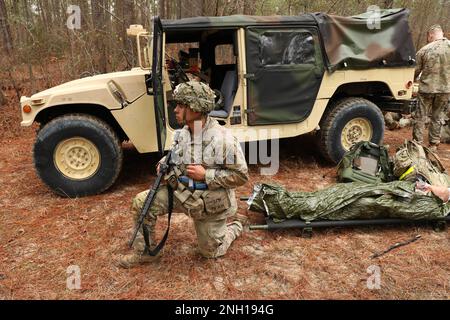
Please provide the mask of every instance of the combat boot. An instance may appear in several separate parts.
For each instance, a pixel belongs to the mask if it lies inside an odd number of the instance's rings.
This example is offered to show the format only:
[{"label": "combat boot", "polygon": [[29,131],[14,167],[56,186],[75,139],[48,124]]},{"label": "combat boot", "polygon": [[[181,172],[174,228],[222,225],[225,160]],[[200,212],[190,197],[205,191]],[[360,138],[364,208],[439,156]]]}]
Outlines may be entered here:
[{"label": "combat boot", "polygon": [[147,254],[143,254],[138,252],[133,252],[133,253],[125,255],[121,255],[119,259],[118,260],[118,265],[123,268],[127,269],[135,267],[143,264],[150,263],[154,262],[159,260],[160,256],[161,255],[151,256]]},{"label": "combat boot", "polygon": [[234,235],[233,240],[240,236],[242,233],[244,229],[244,228],[241,222],[236,220],[235,221],[228,223],[227,226],[228,230],[231,230],[233,235]]}]

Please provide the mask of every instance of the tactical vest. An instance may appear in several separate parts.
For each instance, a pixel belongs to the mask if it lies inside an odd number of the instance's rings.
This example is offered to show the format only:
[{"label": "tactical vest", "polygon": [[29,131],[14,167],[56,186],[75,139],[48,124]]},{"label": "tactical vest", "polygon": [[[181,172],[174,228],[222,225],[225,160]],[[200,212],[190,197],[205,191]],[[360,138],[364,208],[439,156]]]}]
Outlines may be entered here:
[{"label": "tactical vest", "polygon": [[[202,183],[193,182],[192,187],[180,178],[188,178],[182,175],[181,169],[174,167],[164,178],[173,190],[175,199],[177,199],[181,206],[183,206],[188,215],[196,219],[202,219],[208,216],[222,213],[231,207],[231,203],[226,189],[222,188],[214,190],[208,190],[206,184]],[[205,185],[200,187],[198,190],[196,185]]]},{"label": "tactical vest", "polygon": [[344,155],[338,166],[338,180],[341,182],[363,182],[368,183],[385,182],[389,182],[394,180],[392,169],[393,166],[389,159],[389,156],[387,150],[384,146],[380,146],[371,142],[365,141],[361,141],[352,146],[350,150]]},{"label": "tactical vest", "polygon": [[406,141],[403,145],[399,147],[393,159],[394,165],[394,176],[400,180],[409,181],[414,181],[421,180],[433,185],[445,186],[450,187],[450,178],[445,171],[445,169],[437,155],[429,149],[414,141]]}]

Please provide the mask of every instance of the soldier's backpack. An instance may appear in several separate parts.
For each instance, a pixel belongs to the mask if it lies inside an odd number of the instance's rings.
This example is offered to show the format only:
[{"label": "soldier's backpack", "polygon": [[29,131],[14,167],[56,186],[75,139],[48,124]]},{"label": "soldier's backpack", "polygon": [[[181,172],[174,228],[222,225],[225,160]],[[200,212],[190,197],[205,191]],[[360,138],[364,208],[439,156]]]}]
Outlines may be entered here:
[{"label": "soldier's backpack", "polygon": [[394,174],[397,179],[405,181],[415,181],[420,180],[435,185],[446,186],[450,186],[450,178],[447,174],[445,169],[437,155],[429,149],[414,141],[405,141],[403,145],[399,147],[393,159],[394,167]]},{"label": "soldier's backpack", "polygon": [[394,180],[393,171],[393,165],[389,158],[388,151],[384,146],[380,146],[371,142],[366,141],[362,141],[352,146],[350,150],[344,155],[338,166],[338,180],[341,182],[363,182],[368,183],[389,182]]}]

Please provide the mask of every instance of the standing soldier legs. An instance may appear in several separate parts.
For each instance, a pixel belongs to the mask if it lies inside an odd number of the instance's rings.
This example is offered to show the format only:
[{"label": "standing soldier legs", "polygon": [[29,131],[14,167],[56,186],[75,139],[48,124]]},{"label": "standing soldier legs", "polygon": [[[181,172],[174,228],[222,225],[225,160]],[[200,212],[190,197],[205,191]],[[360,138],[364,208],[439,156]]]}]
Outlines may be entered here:
[{"label": "standing soldier legs", "polygon": [[423,144],[423,137],[427,122],[427,117],[430,117],[429,130],[429,141],[430,145],[438,145],[440,141],[442,122],[442,113],[445,109],[448,103],[449,94],[433,94],[421,93],[418,98],[419,100],[418,109],[414,116],[413,139],[422,144]]},{"label": "standing soldier legs", "polygon": [[447,107],[449,94],[441,94],[439,93],[434,95],[432,110],[431,121],[429,133],[429,138],[430,144],[434,145],[438,145],[440,143],[441,135],[441,131],[443,123],[443,113]]},{"label": "standing soldier legs", "polygon": [[428,94],[420,93],[418,97],[418,108],[413,116],[414,120],[413,129],[413,139],[419,143],[423,145],[423,139],[424,133],[428,120],[429,110],[431,109],[432,101],[432,94]]}]

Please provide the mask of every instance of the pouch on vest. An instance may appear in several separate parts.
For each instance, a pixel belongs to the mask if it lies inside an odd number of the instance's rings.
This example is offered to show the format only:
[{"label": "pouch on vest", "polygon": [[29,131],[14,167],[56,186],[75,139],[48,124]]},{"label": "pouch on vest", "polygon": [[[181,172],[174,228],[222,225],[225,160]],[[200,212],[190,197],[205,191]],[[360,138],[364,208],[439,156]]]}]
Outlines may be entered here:
[{"label": "pouch on vest", "polygon": [[390,162],[387,150],[384,146],[380,146],[371,142],[362,141],[352,146],[350,150],[344,155],[338,166],[338,180],[341,182],[359,182],[372,183],[393,181],[392,163]]},{"label": "pouch on vest", "polygon": [[206,212],[209,214],[215,214],[223,212],[231,207],[231,203],[228,194],[227,190],[222,188],[215,190],[210,190],[203,192],[201,196],[204,202]]},{"label": "pouch on vest", "polygon": [[197,190],[192,192],[186,187],[182,183],[178,183],[177,188],[174,192],[174,197],[179,201],[181,205],[192,218],[198,218],[202,217],[204,210],[204,203],[201,197],[201,195],[204,191]]}]

